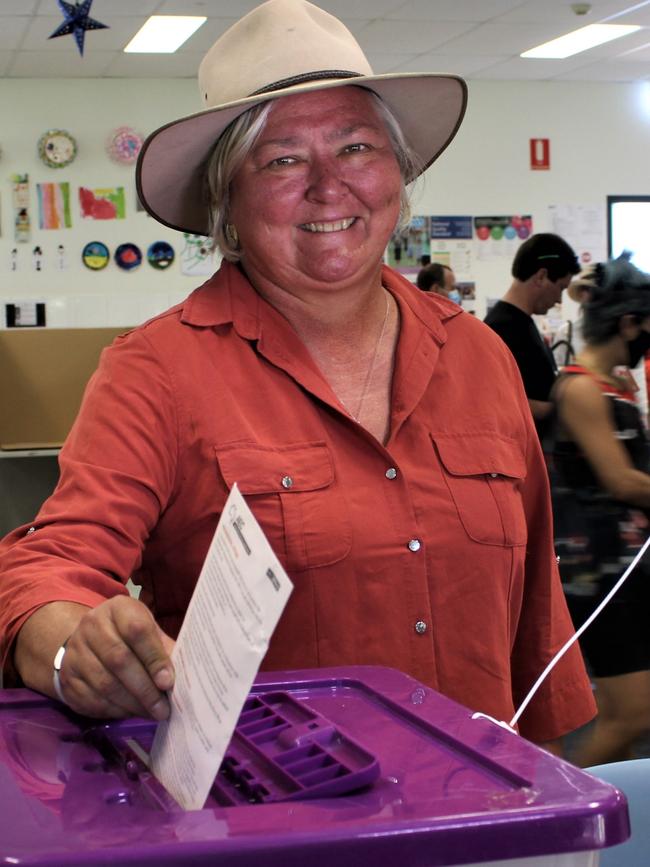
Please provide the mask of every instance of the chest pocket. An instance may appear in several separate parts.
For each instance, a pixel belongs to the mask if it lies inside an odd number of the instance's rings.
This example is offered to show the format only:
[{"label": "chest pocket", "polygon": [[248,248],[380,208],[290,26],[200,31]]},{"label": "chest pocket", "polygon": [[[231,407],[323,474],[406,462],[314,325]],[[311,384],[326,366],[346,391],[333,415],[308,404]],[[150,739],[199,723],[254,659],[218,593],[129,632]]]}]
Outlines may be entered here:
[{"label": "chest pocket", "polygon": [[297,571],[327,566],[339,561],[349,554],[352,541],[351,527],[340,485],[336,484],[333,460],[326,442],[315,442],[290,445],[272,449],[251,444],[216,447],[217,459],[224,479],[230,488],[236,483],[266,535],[274,551],[289,571]]},{"label": "chest pocket", "polygon": [[521,484],[526,475],[525,458],[520,445],[514,440],[498,435],[482,434],[462,435],[432,434],[433,443],[439,457],[444,478],[465,530],[473,541],[489,545],[510,546],[526,545],[527,528],[521,493]]}]

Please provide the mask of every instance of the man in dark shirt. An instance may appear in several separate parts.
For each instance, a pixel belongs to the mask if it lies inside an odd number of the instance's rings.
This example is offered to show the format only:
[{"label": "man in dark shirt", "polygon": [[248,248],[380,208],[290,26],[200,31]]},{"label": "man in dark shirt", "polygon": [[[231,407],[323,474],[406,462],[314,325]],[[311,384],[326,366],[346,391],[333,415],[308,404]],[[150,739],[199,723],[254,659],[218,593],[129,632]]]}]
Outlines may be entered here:
[{"label": "man in dark shirt", "polygon": [[514,280],[505,295],[488,312],[484,322],[496,331],[510,349],[520,370],[533,417],[542,442],[552,409],[549,395],[558,371],[552,354],[531,316],[544,314],[561,299],[562,292],[580,270],[575,252],[561,237],[550,233],[540,233],[532,236],[520,246],[513,261],[511,271]]}]

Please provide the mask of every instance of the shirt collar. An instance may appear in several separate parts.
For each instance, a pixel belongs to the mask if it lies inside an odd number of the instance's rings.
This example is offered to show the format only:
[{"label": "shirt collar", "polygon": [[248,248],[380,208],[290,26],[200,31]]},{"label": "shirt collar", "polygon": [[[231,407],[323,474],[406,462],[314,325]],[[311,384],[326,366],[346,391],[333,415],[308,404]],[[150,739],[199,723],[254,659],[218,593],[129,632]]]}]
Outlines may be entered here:
[{"label": "shirt collar", "polygon": [[248,339],[257,339],[260,335],[260,307],[262,300],[238,266],[223,259],[219,269],[211,278],[195,290],[184,302],[181,317],[183,323],[195,326],[212,327],[233,323],[241,335]]},{"label": "shirt collar", "polygon": [[440,346],[446,342],[447,335],[444,323],[462,313],[462,309],[458,305],[435,293],[423,292],[404,276],[385,265],[382,269],[382,282],[391,293],[398,298],[399,302],[410,310],[414,315],[431,333],[434,339]]},{"label": "shirt collar", "polygon": [[[181,321],[189,325],[211,327],[233,323],[237,331],[243,338],[253,340],[260,339],[263,320],[272,309],[256,292],[238,265],[223,260],[219,270],[205,283],[194,291],[182,305]],[[399,273],[384,265],[382,269],[382,281],[386,287],[431,333],[438,345],[446,343],[446,330],[443,324],[463,312],[457,305],[434,293],[424,293]]]}]

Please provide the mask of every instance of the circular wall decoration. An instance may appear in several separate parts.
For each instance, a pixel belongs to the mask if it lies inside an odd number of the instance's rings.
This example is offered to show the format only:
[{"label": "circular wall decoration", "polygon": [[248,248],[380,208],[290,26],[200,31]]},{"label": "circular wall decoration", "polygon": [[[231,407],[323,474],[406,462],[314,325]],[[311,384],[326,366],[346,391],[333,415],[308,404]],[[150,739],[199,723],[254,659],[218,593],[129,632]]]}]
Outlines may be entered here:
[{"label": "circular wall decoration", "polygon": [[106,150],[110,158],[117,163],[126,164],[131,164],[135,162],[143,143],[143,137],[131,128],[127,126],[123,126],[115,129],[110,133],[106,143]]},{"label": "circular wall decoration", "polygon": [[83,249],[82,254],[82,260],[85,266],[90,269],[96,271],[103,269],[107,266],[110,257],[108,247],[102,242],[94,241],[86,244]]},{"label": "circular wall decoration", "polygon": [[147,251],[147,260],[152,267],[158,270],[162,270],[166,269],[173,263],[175,256],[173,247],[167,241],[156,241],[151,244]]},{"label": "circular wall decoration", "polygon": [[139,267],[142,261],[142,253],[139,247],[132,243],[125,243],[118,246],[115,251],[114,258],[117,265],[124,270],[129,271]]},{"label": "circular wall decoration", "polygon": [[54,130],[49,130],[42,135],[38,142],[38,149],[39,155],[44,164],[52,168],[61,168],[70,164],[76,156],[77,152],[77,143],[73,136],[66,131],[56,129]]}]

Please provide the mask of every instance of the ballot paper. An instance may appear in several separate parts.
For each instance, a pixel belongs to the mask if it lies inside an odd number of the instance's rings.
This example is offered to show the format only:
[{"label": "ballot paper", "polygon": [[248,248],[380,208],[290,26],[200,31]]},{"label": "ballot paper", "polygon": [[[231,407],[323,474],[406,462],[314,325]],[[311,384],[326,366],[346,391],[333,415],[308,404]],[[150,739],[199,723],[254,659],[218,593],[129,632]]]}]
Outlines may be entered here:
[{"label": "ballot paper", "polygon": [[170,695],[171,713],[169,719],[158,725],[150,756],[151,770],[176,801],[186,810],[201,809],[204,805],[273,632],[293,587],[238,488],[234,485],[214,535],[172,654],[176,681]]}]

